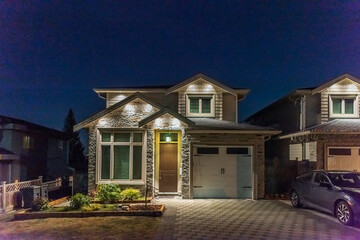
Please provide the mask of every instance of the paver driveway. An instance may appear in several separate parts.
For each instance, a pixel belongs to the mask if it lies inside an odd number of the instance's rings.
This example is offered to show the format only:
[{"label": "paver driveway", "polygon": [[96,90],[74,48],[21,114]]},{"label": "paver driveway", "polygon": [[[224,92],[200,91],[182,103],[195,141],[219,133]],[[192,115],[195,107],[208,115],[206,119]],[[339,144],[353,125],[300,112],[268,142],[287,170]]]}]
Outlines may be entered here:
[{"label": "paver driveway", "polygon": [[360,239],[360,230],[355,228],[344,226],[325,215],[315,214],[303,209],[296,209],[280,201],[275,201],[261,200],[257,201],[251,200],[216,200],[212,199],[206,200],[193,200],[171,199],[160,198],[155,201],[166,203],[167,209],[156,236],[157,239],[296,239],[306,240],[311,239]]}]

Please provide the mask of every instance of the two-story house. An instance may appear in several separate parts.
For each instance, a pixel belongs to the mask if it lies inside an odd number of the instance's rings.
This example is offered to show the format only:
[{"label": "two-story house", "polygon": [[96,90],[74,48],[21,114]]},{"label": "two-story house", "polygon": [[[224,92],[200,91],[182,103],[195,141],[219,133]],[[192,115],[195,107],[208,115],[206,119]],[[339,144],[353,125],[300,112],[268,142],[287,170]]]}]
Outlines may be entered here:
[{"label": "two-story house", "polygon": [[[266,155],[267,163],[273,167],[273,160],[279,160],[277,167],[285,169],[292,174],[284,174],[281,181],[289,183],[294,175],[311,169],[342,170],[351,170],[360,171],[360,128],[359,109],[360,79],[348,74],[344,74],[317,87],[300,89],[294,91],[251,116],[246,121],[247,123],[274,127],[283,131],[281,135],[274,138],[266,143],[267,152]],[[282,190],[285,191],[288,184],[285,183]]]},{"label": "two-story house", "polygon": [[75,131],[85,128],[89,130],[89,152],[88,181],[89,193],[93,192],[98,184],[116,183],[124,187],[129,186],[144,189],[145,185],[154,189],[153,194],[175,194],[187,198],[264,198],[264,139],[280,132],[271,128],[260,127],[237,122],[238,114],[238,102],[245,98],[249,89],[231,88],[203,74],[199,74],[172,86],[121,88],[99,88],[93,89],[100,97],[106,99],[106,109],[75,125]]},{"label": "two-story house", "polygon": [[44,180],[52,180],[59,177],[63,177],[69,175],[69,171],[67,167],[67,145],[64,133],[62,132],[19,119],[5,116],[0,116],[0,181],[14,182],[15,180],[24,181],[38,178],[38,176],[43,176]]}]

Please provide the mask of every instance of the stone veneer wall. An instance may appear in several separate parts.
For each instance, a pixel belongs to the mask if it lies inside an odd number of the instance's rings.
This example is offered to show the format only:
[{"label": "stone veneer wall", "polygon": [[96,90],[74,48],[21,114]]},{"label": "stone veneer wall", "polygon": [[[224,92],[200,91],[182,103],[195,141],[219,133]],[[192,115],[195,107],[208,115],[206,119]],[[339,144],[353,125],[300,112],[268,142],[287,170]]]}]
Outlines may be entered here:
[{"label": "stone veneer wall", "polygon": [[148,188],[148,190],[150,186],[152,188],[151,193],[154,193],[154,148],[154,130],[150,129],[149,128],[146,132],[147,136],[146,148],[146,181]]},{"label": "stone veneer wall", "polygon": [[[117,129],[125,128],[127,129],[132,128],[135,130],[139,129],[138,126],[138,122],[143,119],[153,114],[159,110],[151,106],[150,108],[147,103],[140,100],[136,100],[139,102],[134,103],[130,103],[125,106],[119,108],[111,113],[96,121],[89,127],[89,142],[88,175],[88,193],[93,194],[96,189],[96,162],[97,140],[97,130],[100,128],[104,129],[108,128]],[[147,183],[153,185],[152,181],[148,181],[153,175],[153,160],[148,157],[153,154],[153,130],[147,130],[146,132],[148,141],[143,145],[147,147],[146,158],[146,179]],[[144,190],[144,186],[131,186],[139,189]],[[126,110],[126,106],[130,107]],[[123,188],[129,185],[124,185]]]},{"label": "stone veneer wall", "polygon": [[183,130],[182,131],[182,137],[181,154],[182,160],[181,158],[182,176],[182,184],[181,188],[182,192],[182,197],[188,199],[186,198],[190,198],[190,180],[191,176],[190,167],[190,135],[185,132],[187,131]]}]

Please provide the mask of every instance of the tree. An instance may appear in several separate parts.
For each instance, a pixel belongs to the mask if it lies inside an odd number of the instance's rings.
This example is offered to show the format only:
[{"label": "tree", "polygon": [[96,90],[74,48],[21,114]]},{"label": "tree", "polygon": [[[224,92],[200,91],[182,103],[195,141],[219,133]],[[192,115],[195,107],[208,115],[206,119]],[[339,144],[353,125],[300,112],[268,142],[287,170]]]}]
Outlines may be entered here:
[{"label": "tree", "polygon": [[74,133],[73,128],[76,123],[73,110],[69,109],[68,113],[65,119],[63,131],[64,132],[66,136],[66,140],[68,141],[68,157],[69,163],[71,167],[75,168],[76,171],[85,171],[87,167],[86,158],[84,154],[84,147],[80,140],[79,132],[75,132]]}]

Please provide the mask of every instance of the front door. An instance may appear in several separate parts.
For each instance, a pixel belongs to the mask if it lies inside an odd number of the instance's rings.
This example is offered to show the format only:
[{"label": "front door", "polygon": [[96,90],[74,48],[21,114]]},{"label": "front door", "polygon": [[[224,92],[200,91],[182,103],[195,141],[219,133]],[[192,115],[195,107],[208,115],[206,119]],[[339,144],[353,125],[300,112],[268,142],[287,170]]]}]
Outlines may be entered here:
[{"label": "front door", "polygon": [[178,158],[177,160],[178,152],[178,147],[176,143],[161,143],[160,146],[160,152],[159,185],[159,191],[162,192],[177,192],[177,166]]}]

